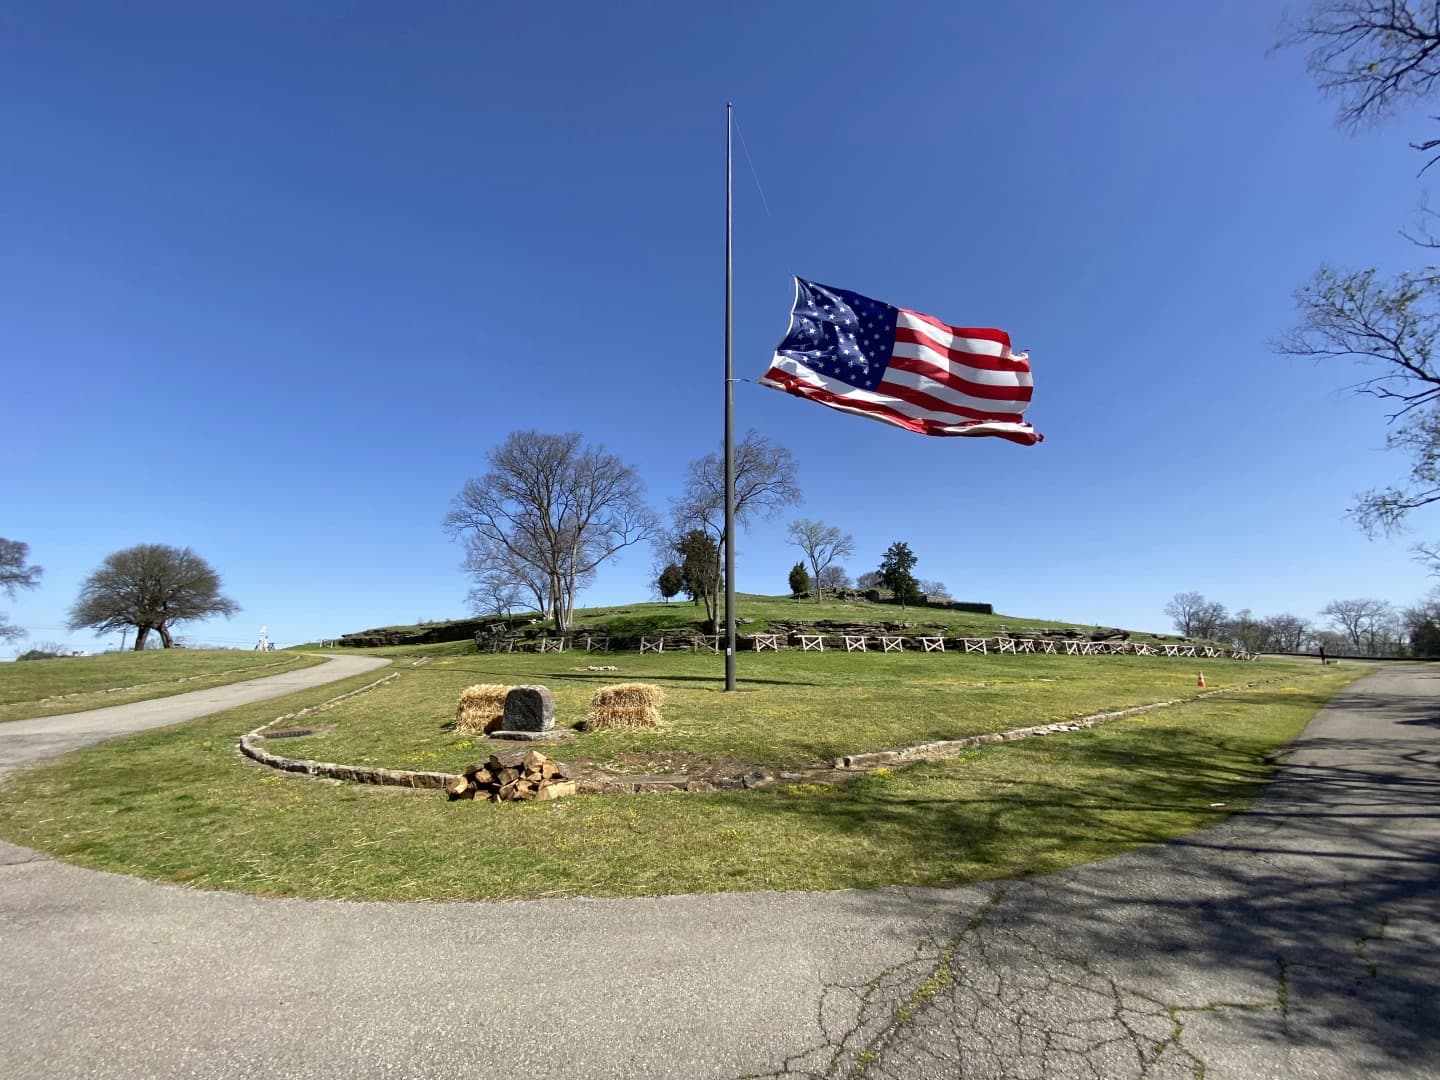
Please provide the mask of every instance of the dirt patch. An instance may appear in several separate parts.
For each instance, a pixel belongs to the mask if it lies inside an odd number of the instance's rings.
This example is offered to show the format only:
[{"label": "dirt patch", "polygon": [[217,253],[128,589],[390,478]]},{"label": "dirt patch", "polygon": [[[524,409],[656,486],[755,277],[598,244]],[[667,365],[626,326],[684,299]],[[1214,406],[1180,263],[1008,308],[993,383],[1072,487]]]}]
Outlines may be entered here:
[{"label": "dirt patch", "polygon": [[757,768],[753,762],[737,759],[716,758],[680,751],[658,752],[626,752],[612,755],[603,762],[578,758],[573,764],[629,774],[642,775],[683,774],[699,780],[712,780],[742,776]]}]

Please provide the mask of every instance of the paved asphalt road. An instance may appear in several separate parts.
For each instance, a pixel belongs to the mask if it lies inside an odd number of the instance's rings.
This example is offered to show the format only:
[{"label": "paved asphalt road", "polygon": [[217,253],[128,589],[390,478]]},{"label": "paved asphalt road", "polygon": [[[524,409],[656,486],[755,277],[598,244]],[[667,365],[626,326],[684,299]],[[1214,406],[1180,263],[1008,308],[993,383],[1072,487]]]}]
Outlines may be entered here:
[{"label": "paved asphalt road", "polygon": [[0,1078],[41,1077],[644,1077],[836,1076],[1005,1078],[1440,1077],[1440,936],[1434,916],[1440,893],[1440,669],[1390,667],[1355,685],[1314,720],[1266,796],[1249,812],[1189,839],[1043,878],[950,890],[688,896],[648,900],[404,905],[274,900],[190,891],[76,868],[0,843]]},{"label": "paved asphalt road", "polygon": [[389,660],[346,655],[330,657],[327,663],[275,675],[162,698],[82,712],[0,723],[0,776],[31,761],[125,734],[168,725],[315,687],[387,666]]}]

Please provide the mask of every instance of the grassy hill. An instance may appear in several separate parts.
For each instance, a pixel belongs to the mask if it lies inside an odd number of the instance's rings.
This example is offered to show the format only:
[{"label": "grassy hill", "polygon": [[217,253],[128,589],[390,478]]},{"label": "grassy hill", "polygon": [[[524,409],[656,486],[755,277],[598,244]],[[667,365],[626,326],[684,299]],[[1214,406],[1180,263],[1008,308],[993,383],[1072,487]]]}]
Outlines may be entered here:
[{"label": "grassy hill", "polygon": [[[1012,633],[1048,629],[1074,629],[1086,634],[1114,628],[1002,614],[982,614],[938,606],[907,606],[886,602],[825,600],[821,602],[743,593],[736,596],[737,629],[745,633],[768,633],[775,624],[800,622],[903,623],[918,629],[933,629],[951,636],[991,636],[1004,630]],[[704,605],[682,601],[668,603],[650,602],[577,609],[574,627],[626,638],[683,630],[706,631]],[[476,630],[504,620],[496,615],[477,619],[376,628],[343,636],[339,644],[350,647],[380,647],[472,641]],[[528,619],[538,620],[528,632],[543,635],[552,624],[534,612],[509,618],[511,624],[522,624]],[[1133,640],[1155,640],[1165,636],[1131,631]]]}]

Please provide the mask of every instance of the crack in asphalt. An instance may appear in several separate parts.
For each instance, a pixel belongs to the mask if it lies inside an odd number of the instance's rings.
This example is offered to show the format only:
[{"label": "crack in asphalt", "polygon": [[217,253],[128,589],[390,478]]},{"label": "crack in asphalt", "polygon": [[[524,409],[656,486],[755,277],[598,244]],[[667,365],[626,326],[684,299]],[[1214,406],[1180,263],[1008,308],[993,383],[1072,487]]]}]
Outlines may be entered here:
[{"label": "crack in asphalt", "polygon": [[[53,861],[51,856],[35,851],[0,841],[0,870],[10,867],[26,865],[39,862]],[[0,783],[5,778],[0,775]]]},{"label": "crack in asphalt", "polygon": [[1227,1008],[1255,1009],[1276,1006],[1276,1001],[1214,1002],[1199,1006],[1180,1006],[1126,985],[1085,959],[1051,954],[1010,927],[999,910],[1000,893],[985,912],[955,938],[946,978],[932,980],[941,989],[911,1015],[897,1014],[895,1024],[876,1041],[875,1056],[857,1076],[904,1077],[932,1074],[991,1080],[1047,1080],[1052,1077],[1204,1077],[1204,1061],[1184,1044],[1186,1013]]},{"label": "crack in asphalt", "polygon": [[[832,1080],[859,1076],[876,1058],[876,1048],[910,1013],[947,969],[957,938],[948,938],[930,922],[928,934],[915,943],[911,958],[885,968],[863,983],[829,983],[822,986],[814,1019],[815,1030],[799,1051],[787,1057],[779,1070],[744,1074],[736,1080],[766,1080],[783,1077],[799,1080]],[[969,928],[979,924],[974,915]],[[980,910],[994,902],[993,895]]]},{"label": "crack in asphalt", "polygon": [[1330,961],[1274,958],[1273,994],[1247,999],[1220,998],[1188,1004],[1130,985],[1085,958],[1047,950],[1010,925],[1003,907],[1006,890],[999,887],[969,918],[968,924],[946,942],[932,935],[916,943],[914,958],[886,969],[864,984],[826,984],[819,998],[812,1041],[774,1072],[748,1074],[739,1080],[860,1080],[895,1080],[934,1076],[970,1080],[1205,1080],[1209,1067],[1204,1050],[1185,1041],[1194,1017],[1270,1016],[1287,1036],[1298,1034],[1290,1026],[1292,973],[1303,969],[1352,986],[1381,977],[1380,966],[1368,954],[1372,943],[1384,940],[1390,916],[1379,912],[1373,930],[1352,937],[1353,953],[1338,952]]}]

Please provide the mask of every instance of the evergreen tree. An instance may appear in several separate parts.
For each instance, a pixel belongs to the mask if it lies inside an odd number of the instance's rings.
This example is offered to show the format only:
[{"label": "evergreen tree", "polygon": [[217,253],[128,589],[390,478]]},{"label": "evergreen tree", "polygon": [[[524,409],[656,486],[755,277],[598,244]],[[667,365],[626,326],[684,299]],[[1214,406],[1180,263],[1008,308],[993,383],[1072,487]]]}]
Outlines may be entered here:
[{"label": "evergreen tree", "polygon": [[685,579],[682,567],[672,563],[664,567],[657,580],[657,588],[663,600],[667,603],[684,588]]},{"label": "evergreen tree", "polygon": [[881,584],[890,590],[894,596],[903,606],[917,599],[919,595],[918,582],[912,572],[918,560],[905,542],[896,541],[885,552],[878,572]]},{"label": "evergreen tree", "polygon": [[788,580],[792,597],[798,597],[810,589],[810,577],[807,569],[803,562],[797,562],[790,571]]},{"label": "evergreen tree", "polygon": [[719,545],[703,530],[697,528],[686,533],[676,542],[675,549],[681,559],[682,589],[694,602],[704,601],[712,630],[718,626],[718,604],[719,586],[722,574]]}]

